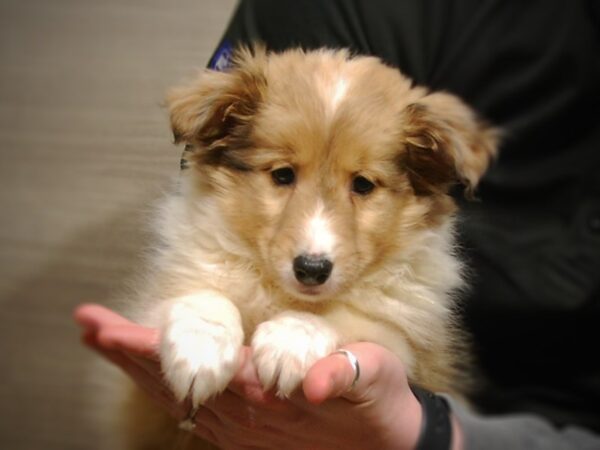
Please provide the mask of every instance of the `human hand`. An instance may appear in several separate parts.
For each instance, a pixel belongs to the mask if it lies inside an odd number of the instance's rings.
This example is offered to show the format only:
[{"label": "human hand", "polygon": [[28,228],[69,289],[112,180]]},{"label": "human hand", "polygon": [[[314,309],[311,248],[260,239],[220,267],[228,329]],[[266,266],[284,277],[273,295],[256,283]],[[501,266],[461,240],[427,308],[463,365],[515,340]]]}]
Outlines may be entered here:
[{"label": "human hand", "polygon": [[[320,360],[307,373],[300,392],[295,393],[287,400],[282,400],[263,390],[252,362],[250,347],[243,347],[240,369],[225,392],[205,403],[195,416],[195,434],[225,449],[233,448],[292,449],[296,448],[393,449],[414,448],[419,435],[421,420],[421,407],[409,388],[404,369],[397,357],[382,347],[369,343],[357,343],[344,346],[356,355],[360,363],[361,375],[356,385],[349,391],[355,373],[344,355],[334,354]],[[125,371],[145,392],[179,422],[189,413],[189,405],[176,402],[163,380],[157,350],[159,338],[157,330],[142,327],[103,307],[96,305],[84,305],[75,310],[75,320],[84,327],[83,338],[85,343]],[[454,449],[458,444],[458,427],[454,422]]]}]

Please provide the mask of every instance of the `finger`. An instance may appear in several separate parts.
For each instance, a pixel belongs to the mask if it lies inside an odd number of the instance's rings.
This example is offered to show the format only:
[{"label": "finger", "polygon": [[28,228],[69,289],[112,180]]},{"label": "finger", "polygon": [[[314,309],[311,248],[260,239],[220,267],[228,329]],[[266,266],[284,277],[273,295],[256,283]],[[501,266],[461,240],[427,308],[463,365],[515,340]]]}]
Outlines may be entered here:
[{"label": "finger", "polygon": [[74,310],[73,315],[75,321],[84,327],[90,329],[97,329],[105,325],[122,325],[133,324],[129,320],[109,309],[100,305],[99,304],[83,304],[79,306]]},{"label": "finger", "polygon": [[[146,344],[139,344],[134,343],[130,345],[123,345],[113,339],[110,329],[104,332],[99,333],[95,330],[89,329],[83,333],[82,338],[83,343],[97,352],[109,352],[112,354],[121,354],[146,370],[151,375],[158,380],[162,381],[162,371],[158,356],[147,348],[140,349],[139,347]],[[134,352],[130,351],[131,346],[135,347]],[[141,337],[139,339],[144,339],[144,343],[148,339]],[[119,334],[123,331],[119,330]],[[136,337],[134,332],[134,340]],[[104,335],[108,332],[108,336]]]},{"label": "finger", "polygon": [[[140,378],[151,377],[155,386],[164,385],[163,378],[161,374],[160,365],[156,363],[151,363],[144,359],[132,356],[117,350],[109,350],[100,345],[97,340],[97,335],[92,332],[84,334],[83,339],[84,343],[89,347],[114,364],[122,369],[137,381],[144,381]],[[143,369],[143,373],[138,371],[138,368]],[[165,387],[164,390],[169,392],[169,396],[171,396],[170,392]]]},{"label": "finger", "polygon": [[293,407],[288,401],[277,396],[273,390],[266,391],[262,385],[258,377],[257,371],[252,359],[252,348],[243,346],[240,357],[240,366],[236,374],[228,386],[228,391],[236,395],[241,399],[263,410],[270,411],[287,412]]},{"label": "finger", "polygon": [[328,399],[342,397],[353,402],[361,402],[368,398],[374,388],[380,380],[381,367],[392,365],[394,369],[402,369],[396,365],[401,363],[392,360],[397,358],[387,350],[374,344],[366,343],[356,343],[343,347],[352,352],[357,359],[360,369],[360,374],[354,385],[355,373],[353,366],[345,355],[338,353],[334,353],[318,361],[309,370],[303,382],[303,388],[305,396],[310,403],[319,404]]},{"label": "finger", "polygon": [[285,402],[277,397],[273,392],[265,391],[258,377],[257,372],[252,360],[252,352],[250,347],[243,347],[240,354],[240,366],[234,377],[228,387],[231,392],[251,403],[255,405],[260,405],[268,409],[278,409],[282,408]]},{"label": "finger", "polygon": [[237,386],[241,386],[249,384],[252,385],[260,385],[260,382],[258,378],[257,372],[252,360],[252,351],[250,347],[246,346],[241,348],[239,356],[239,367],[231,383],[231,387]]},{"label": "finger", "polygon": [[171,392],[166,386],[162,380],[160,373],[154,370],[149,371],[143,366],[138,363],[121,352],[116,350],[108,350],[97,343],[96,335],[90,334],[83,337],[86,344],[106,359],[120,368],[148,395],[153,399],[163,405],[173,417],[179,417],[183,414],[181,405],[176,402]]},{"label": "finger", "polygon": [[92,332],[98,332],[98,336],[96,339],[96,344],[112,350],[121,350],[127,352],[133,357],[140,357],[153,360],[158,360],[157,351],[158,343],[159,339],[157,330],[139,326],[128,320],[116,313],[102,306],[94,304],[85,304],[80,306],[75,310],[74,315],[75,320]]},{"label": "finger", "polygon": [[159,340],[159,334],[158,330],[133,324],[131,322],[121,325],[113,325],[101,328],[98,332],[97,339],[99,345],[109,350],[120,350],[136,356],[155,361],[159,360],[158,352]]}]

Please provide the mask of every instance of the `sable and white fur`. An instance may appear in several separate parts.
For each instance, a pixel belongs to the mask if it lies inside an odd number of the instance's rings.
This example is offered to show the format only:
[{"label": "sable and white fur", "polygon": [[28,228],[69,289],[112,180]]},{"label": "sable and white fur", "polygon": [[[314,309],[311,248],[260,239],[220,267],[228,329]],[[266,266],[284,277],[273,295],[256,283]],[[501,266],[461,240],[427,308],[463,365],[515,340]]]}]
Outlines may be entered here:
[{"label": "sable and white fur", "polygon": [[[463,337],[455,322],[456,294],[463,285],[461,266],[454,252],[454,204],[447,191],[458,180],[472,191],[496,150],[496,132],[475,117],[474,113],[456,97],[416,87],[396,69],[388,67],[373,57],[352,56],[346,51],[288,51],[275,55],[260,49],[238,51],[231,70],[225,72],[203,71],[192,82],[169,93],[168,104],[175,141],[191,146],[190,168],[181,173],[176,192],[166,198],[157,215],[156,228],[159,240],[141,298],[131,309],[134,319],[161,330],[160,355],[166,380],[180,401],[189,395],[196,405],[225,389],[237,369],[240,346],[251,345],[261,382],[286,397],[298,387],[309,366],[349,341],[371,341],[387,347],[401,358],[411,381],[431,390],[459,393],[464,389],[460,368],[469,357],[463,352]],[[292,261],[300,254],[325,255],[333,264],[333,272],[323,285],[305,286],[295,278]],[[293,184],[277,185],[272,171],[289,167],[295,175]],[[352,189],[358,176],[374,184],[373,190],[363,195]]]}]

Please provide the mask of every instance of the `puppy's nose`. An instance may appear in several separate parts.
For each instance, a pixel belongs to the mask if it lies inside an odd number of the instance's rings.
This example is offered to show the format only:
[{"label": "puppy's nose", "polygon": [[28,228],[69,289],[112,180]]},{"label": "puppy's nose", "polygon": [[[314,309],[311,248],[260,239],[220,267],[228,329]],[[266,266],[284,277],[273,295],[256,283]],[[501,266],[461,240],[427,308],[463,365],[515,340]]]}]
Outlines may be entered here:
[{"label": "puppy's nose", "polygon": [[295,258],[293,262],[293,267],[296,279],[301,283],[307,286],[314,286],[324,284],[332,273],[333,263],[322,255],[308,255],[304,254]]}]

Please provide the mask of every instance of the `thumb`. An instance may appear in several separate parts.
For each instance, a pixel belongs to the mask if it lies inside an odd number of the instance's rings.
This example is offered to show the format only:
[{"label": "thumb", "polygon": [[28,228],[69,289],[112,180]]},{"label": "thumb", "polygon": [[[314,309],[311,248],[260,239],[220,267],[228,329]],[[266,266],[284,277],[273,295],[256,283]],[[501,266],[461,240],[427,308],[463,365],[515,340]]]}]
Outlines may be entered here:
[{"label": "thumb", "polygon": [[378,345],[370,343],[355,343],[344,346],[346,350],[350,351],[356,358],[359,368],[359,376],[354,383],[356,373],[352,363],[347,356],[341,353],[334,353],[316,362],[309,370],[303,382],[303,388],[305,396],[310,403],[318,404],[328,399],[341,397],[355,403],[359,403],[378,398],[383,394],[390,395],[390,386],[394,386],[399,389],[408,388],[408,382],[401,383],[401,380],[406,380],[405,370],[399,359],[388,350]]}]

